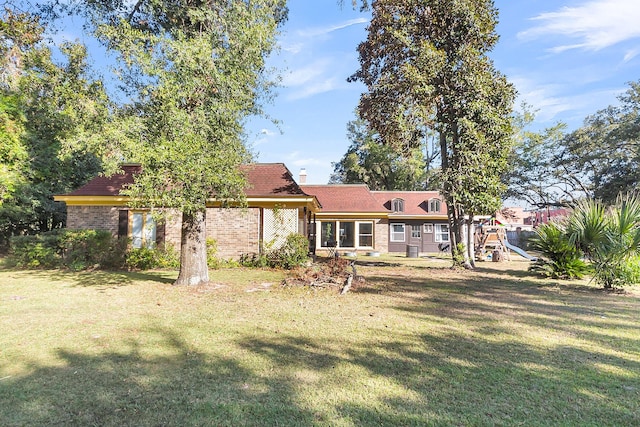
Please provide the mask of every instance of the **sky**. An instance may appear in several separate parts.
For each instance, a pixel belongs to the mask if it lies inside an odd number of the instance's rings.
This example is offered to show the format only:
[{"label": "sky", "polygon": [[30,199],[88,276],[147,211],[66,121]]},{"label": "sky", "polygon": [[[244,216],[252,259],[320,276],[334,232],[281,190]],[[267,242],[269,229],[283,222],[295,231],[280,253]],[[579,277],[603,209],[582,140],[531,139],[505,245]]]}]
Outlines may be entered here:
[{"label": "sky", "polygon": [[[500,13],[497,31],[500,36],[499,43],[490,55],[496,66],[515,86],[518,92],[517,107],[524,101],[537,111],[535,126],[541,129],[561,121],[566,123],[569,131],[579,127],[587,116],[618,102],[617,97],[628,89],[628,82],[640,80],[640,0],[495,0]],[[296,178],[302,168],[306,169],[308,184],[326,184],[333,169],[332,162],[338,162],[351,144],[346,135],[346,124],[355,118],[354,112],[365,86],[359,83],[348,83],[347,78],[359,69],[357,45],[365,39],[370,14],[352,10],[349,0],[341,9],[336,0],[289,0],[289,19],[282,31],[279,53],[271,58],[271,64],[281,69],[282,84],[273,103],[267,106],[267,112],[281,123],[277,126],[266,120],[252,120],[249,124],[249,139],[260,162],[284,162]]]},{"label": "sky", "polygon": [[[517,107],[524,101],[537,111],[534,128],[542,129],[562,121],[572,130],[578,128],[587,116],[618,102],[617,97],[628,89],[628,82],[640,80],[640,0],[494,0],[499,11],[498,44],[490,54],[496,66],[515,86],[518,92]],[[333,170],[332,162],[338,162],[350,146],[346,133],[347,123],[355,118],[354,112],[364,88],[361,83],[348,83],[347,78],[359,69],[357,45],[366,39],[370,14],[352,9],[350,0],[344,0],[345,5],[340,7],[337,0],[288,0],[289,16],[279,39],[279,51],[270,58],[270,65],[280,70],[282,83],[273,102],[266,106],[267,113],[280,123],[276,126],[269,120],[253,119],[247,124],[248,140],[259,162],[283,162],[296,178],[302,168],[306,169],[308,184],[326,184]],[[77,39],[82,20],[74,23],[72,18],[70,31],[56,35],[57,39]],[[80,38],[98,51],[95,41],[85,35]]]}]

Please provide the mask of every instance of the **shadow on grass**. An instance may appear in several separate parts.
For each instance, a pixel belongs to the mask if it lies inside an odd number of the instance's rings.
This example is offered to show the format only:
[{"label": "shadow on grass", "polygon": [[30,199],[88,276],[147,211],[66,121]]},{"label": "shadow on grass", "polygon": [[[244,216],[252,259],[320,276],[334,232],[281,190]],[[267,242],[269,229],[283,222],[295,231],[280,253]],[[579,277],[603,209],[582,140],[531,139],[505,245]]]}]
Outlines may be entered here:
[{"label": "shadow on grass", "polygon": [[32,277],[58,281],[72,284],[73,286],[90,287],[100,287],[111,288],[131,285],[143,281],[148,281],[162,283],[172,283],[175,281],[176,271],[149,271],[137,272],[98,270],[74,272],[67,270],[54,269],[52,270],[33,270],[9,269],[19,273],[25,273]]},{"label": "shadow on grass", "polygon": [[170,349],[169,354],[152,356],[153,351],[131,342],[128,352],[105,352],[95,355],[59,350],[57,355],[64,366],[34,366],[29,376],[0,378],[0,418],[3,426],[34,425],[169,426],[308,425],[314,424],[314,415],[295,403],[295,386],[291,378],[258,376],[236,359],[206,354],[193,350],[176,331],[156,331],[162,341],[163,350]]}]

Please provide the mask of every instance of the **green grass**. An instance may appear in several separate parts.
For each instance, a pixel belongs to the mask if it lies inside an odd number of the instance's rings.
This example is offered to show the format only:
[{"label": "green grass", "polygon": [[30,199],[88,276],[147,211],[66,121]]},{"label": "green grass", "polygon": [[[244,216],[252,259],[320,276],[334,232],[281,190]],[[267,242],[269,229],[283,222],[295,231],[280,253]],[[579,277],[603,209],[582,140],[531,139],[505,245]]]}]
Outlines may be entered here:
[{"label": "green grass", "polygon": [[175,273],[77,273],[0,270],[0,425],[200,426],[263,426],[493,425],[640,426],[640,293],[636,287],[620,292],[605,292],[585,282],[561,282],[529,276],[526,262],[482,263],[476,272],[450,272],[448,261],[385,256],[379,259],[359,257],[358,273],[366,277],[366,284],[343,296],[334,291],[279,287],[283,272],[242,270],[212,270],[212,286],[195,289],[171,287]]}]

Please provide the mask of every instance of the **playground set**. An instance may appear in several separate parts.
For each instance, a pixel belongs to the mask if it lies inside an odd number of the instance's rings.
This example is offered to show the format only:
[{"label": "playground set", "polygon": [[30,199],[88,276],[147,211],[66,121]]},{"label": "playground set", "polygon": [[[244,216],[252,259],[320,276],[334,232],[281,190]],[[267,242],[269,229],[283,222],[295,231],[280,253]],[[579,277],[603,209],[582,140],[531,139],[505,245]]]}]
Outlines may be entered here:
[{"label": "playground set", "polygon": [[514,252],[526,259],[532,261],[537,259],[522,249],[509,243],[507,237],[505,228],[494,218],[478,225],[474,234],[474,239],[475,255],[476,261],[484,261],[491,260],[498,263],[504,259],[511,261],[510,251]]}]

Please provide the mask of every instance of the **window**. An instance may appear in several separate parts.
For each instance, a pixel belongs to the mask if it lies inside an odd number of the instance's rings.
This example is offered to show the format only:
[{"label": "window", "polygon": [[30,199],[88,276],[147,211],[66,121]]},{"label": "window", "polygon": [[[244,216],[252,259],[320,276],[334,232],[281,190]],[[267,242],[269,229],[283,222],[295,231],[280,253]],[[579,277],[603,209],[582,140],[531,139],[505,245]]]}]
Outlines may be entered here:
[{"label": "window", "polygon": [[403,224],[391,224],[391,234],[390,238],[391,242],[404,242],[405,240],[405,225]]},{"label": "window", "polygon": [[404,201],[405,200],[397,198],[399,199],[393,199],[392,202],[392,211],[395,212],[404,212]]},{"label": "window", "polygon": [[448,242],[449,240],[449,231],[448,224],[435,224],[435,242]]},{"label": "window", "polygon": [[362,222],[358,223],[359,233],[359,247],[373,247],[373,222]]},{"label": "window", "polygon": [[132,248],[140,248],[144,247],[151,248],[155,246],[156,240],[156,223],[151,214],[152,213],[138,212],[131,212],[131,222],[130,224],[131,230]]},{"label": "window", "polygon": [[321,222],[321,247],[335,247],[337,244],[335,233],[336,227],[336,222]]},{"label": "window", "polygon": [[421,236],[421,229],[420,225],[411,225],[411,237],[414,238],[420,238]]},{"label": "window", "polygon": [[321,224],[321,247],[355,248],[358,247],[373,247],[373,222],[367,221],[363,222],[351,221],[323,221]]},{"label": "window", "polygon": [[339,242],[339,247],[355,247],[355,222],[339,222],[340,237]]},{"label": "window", "polygon": [[424,231],[424,233],[433,233],[433,224],[429,224],[425,223],[423,227]]},{"label": "window", "polygon": [[439,199],[431,199],[429,202],[429,212],[440,212],[441,210],[441,200]]}]

